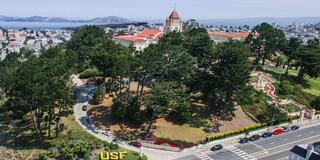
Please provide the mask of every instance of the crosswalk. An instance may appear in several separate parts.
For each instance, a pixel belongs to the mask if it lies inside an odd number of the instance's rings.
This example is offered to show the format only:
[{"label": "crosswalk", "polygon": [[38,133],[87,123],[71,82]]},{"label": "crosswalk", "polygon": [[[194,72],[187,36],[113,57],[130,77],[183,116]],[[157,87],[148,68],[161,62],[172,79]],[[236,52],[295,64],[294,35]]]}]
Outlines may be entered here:
[{"label": "crosswalk", "polygon": [[239,149],[234,146],[231,145],[226,147],[225,148],[234,153],[238,156],[244,159],[245,160],[255,160],[255,158],[254,158],[245,152]]},{"label": "crosswalk", "polygon": [[213,159],[204,153],[203,152],[199,152],[193,155],[197,156],[196,157],[202,160],[213,160]]}]

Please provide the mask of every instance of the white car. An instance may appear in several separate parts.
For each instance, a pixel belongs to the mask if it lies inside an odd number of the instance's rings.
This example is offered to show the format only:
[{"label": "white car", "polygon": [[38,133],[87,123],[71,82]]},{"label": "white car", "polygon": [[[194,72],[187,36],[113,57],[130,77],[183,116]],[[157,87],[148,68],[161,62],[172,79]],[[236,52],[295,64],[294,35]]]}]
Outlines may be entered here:
[{"label": "white car", "polygon": [[98,133],[100,133],[100,131],[97,127],[93,126],[93,132]]},{"label": "white car", "polygon": [[109,137],[111,136],[111,132],[106,130],[107,131],[103,131],[102,134]]}]

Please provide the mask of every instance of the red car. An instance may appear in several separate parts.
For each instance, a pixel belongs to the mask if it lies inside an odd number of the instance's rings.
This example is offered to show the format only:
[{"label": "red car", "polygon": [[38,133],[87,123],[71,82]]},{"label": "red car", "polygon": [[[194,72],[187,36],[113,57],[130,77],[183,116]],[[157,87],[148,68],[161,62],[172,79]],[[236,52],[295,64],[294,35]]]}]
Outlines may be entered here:
[{"label": "red car", "polygon": [[284,133],[285,132],[283,128],[278,128],[276,129],[272,132],[274,135],[278,135]]},{"label": "red car", "polygon": [[129,142],[129,145],[139,148],[143,145],[139,142]]}]

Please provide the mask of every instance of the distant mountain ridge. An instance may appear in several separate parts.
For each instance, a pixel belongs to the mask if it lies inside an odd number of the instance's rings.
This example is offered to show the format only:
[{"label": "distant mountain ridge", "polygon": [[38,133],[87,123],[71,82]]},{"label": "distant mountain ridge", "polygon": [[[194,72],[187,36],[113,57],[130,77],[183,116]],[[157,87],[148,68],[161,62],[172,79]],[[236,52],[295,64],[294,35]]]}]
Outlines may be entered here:
[{"label": "distant mountain ridge", "polygon": [[132,23],[136,21],[134,21],[120,17],[114,16],[103,17],[91,19],[89,20],[72,20],[64,18],[58,18],[60,17],[54,18],[37,16],[27,17],[17,17],[1,16],[0,14],[0,21],[5,22],[54,22],[81,23],[94,23],[109,24],[113,24]]}]

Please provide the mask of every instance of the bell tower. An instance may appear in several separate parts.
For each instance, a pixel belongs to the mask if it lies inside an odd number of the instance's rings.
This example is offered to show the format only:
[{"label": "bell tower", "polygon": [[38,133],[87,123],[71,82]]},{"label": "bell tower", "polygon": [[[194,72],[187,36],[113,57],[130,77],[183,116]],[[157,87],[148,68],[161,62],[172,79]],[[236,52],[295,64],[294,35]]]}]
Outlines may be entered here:
[{"label": "bell tower", "polygon": [[166,21],[166,23],[164,31],[166,32],[170,32],[174,31],[181,32],[182,30],[182,20],[181,20],[179,15],[177,11],[175,10],[177,9],[174,9]]}]

